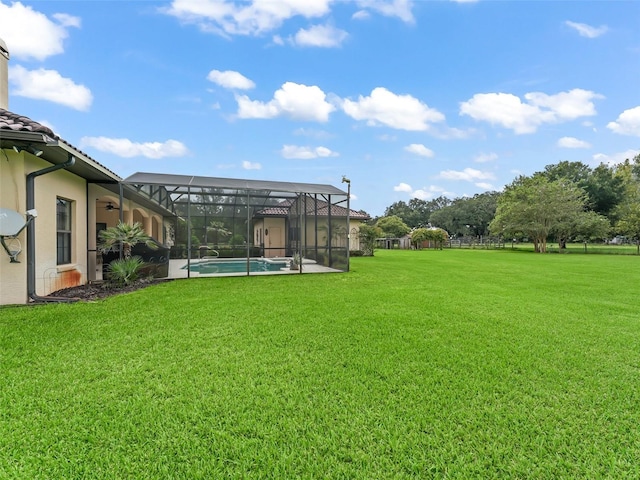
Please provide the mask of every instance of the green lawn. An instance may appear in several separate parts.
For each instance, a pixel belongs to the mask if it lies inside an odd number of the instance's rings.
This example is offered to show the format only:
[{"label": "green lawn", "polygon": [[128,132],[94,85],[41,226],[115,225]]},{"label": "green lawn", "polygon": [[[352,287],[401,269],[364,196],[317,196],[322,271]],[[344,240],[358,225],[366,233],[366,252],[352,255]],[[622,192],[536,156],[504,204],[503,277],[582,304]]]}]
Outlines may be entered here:
[{"label": "green lawn", "polygon": [[0,478],[206,478],[356,478],[363,479],[414,478],[640,478],[640,317],[637,290],[640,283],[640,258],[635,256],[575,255],[538,255],[507,250],[378,251],[374,258],[352,258],[352,273],[180,280],[94,303],[0,309]]}]

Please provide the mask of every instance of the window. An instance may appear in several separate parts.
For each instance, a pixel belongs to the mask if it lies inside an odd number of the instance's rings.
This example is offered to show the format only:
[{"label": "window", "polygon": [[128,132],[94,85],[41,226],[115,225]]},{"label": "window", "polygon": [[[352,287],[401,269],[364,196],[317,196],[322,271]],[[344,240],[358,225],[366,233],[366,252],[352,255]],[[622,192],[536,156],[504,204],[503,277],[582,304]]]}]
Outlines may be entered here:
[{"label": "window", "polygon": [[61,198],[57,198],[56,209],[57,237],[57,263],[58,265],[71,263],[71,208],[72,202]]}]

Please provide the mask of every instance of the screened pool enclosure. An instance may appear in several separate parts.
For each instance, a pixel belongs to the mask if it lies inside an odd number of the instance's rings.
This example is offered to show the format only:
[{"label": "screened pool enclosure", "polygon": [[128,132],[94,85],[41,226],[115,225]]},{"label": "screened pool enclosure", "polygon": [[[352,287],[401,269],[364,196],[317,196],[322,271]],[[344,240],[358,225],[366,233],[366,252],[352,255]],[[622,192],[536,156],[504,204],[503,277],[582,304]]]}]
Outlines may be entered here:
[{"label": "screened pool enclosure", "polygon": [[182,277],[221,274],[299,273],[329,271],[349,271],[349,255],[350,212],[348,193],[330,185],[249,180],[149,173],[136,173],[124,180],[123,184],[162,206],[168,214],[164,214],[162,229],[157,240],[169,248],[170,277]]}]

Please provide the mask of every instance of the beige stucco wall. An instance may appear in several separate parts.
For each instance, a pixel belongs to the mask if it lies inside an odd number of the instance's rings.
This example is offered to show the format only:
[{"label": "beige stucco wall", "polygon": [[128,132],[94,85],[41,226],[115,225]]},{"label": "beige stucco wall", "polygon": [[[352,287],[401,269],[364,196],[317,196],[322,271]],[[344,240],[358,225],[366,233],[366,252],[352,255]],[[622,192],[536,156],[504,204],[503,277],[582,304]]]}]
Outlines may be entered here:
[{"label": "beige stucco wall", "polygon": [[[0,207],[14,210],[24,215],[26,208],[26,179],[21,154],[17,154],[11,149],[1,149],[0,154]],[[4,250],[0,247],[0,305],[25,303],[27,298],[26,241],[26,232],[22,231],[18,238],[23,250],[18,259],[21,263],[10,263],[9,257]]]},{"label": "beige stucco wall", "polygon": [[[265,248],[265,256],[279,256],[284,254],[284,248],[288,233],[285,228],[285,219],[275,217],[256,220],[254,223],[254,234],[253,241],[255,242],[258,237],[258,230],[262,228],[262,232],[269,228],[272,233],[276,229],[280,229],[281,233],[280,237],[281,241],[282,251],[273,250],[269,253],[269,243],[271,240],[271,249],[276,246],[273,242],[275,241],[274,237],[264,237]],[[350,250],[357,250],[360,248],[359,235],[359,226],[363,223],[359,220],[350,219],[350,237],[349,242]],[[316,237],[315,230],[316,226],[315,221],[308,221],[305,229],[306,237],[301,239],[310,249],[314,246]],[[327,231],[321,228],[327,224],[326,218],[318,218],[318,225],[319,229],[317,233],[318,242],[318,246],[323,247],[327,245]],[[343,235],[338,242],[334,239],[334,246],[342,247],[346,246],[346,239]]]},{"label": "beige stucco wall", "polygon": [[[35,178],[35,205],[38,215],[34,222],[35,234],[35,286],[37,295],[44,296],[63,288],[83,284],[92,280],[101,280],[101,258],[97,253],[96,222],[106,223],[108,227],[118,225],[120,210],[108,210],[99,207],[98,201],[108,199],[118,204],[118,195],[96,184],[87,184],[86,180],[65,170],[58,170]],[[26,209],[26,177],[29,173],[52,166],[49,162],[25,152],[17,153],[12,149],[1,149],[0,154],[0,207],[15,210],[24,216]],[[21,263],[12,263],[4,250],[0,248],[0,305],[27,303],[27,278],[26,229],[18,237],[23,249],[18,258]],[[72,202],[72,261],[67,265],[57,265],[56,204],[57,196]],[[146,232],[162,243],[164,239],[163,217],[142,207],[129,200],[124,200],[122,207],[124,222],[129,223],[135,220],[142,222]]]},{"label": "beige stucco wall", "polygon": [[363,223],[359,220],[350,219],[350,225],[349,250],[360,250],[359,231],[359,226]]},{"label": "beige stucco wall", "polygon": [[[56,290],[86,283],[88,270],[87,253],[87,222],[86,181],[79,177],[65,170],[59,170],[35,178],[35,205],[39,217],[35,220],[36,266],[35,282],[36,294],[41,295],[47,295]],[[59,196],[72,202],[72,256],[70,264],[62,265],[56,265],[56,201]],[[25,169],[27,174],[47,167],[49,163],[25,153]]]},{"label": "beige stucco wall", "polygon": [[[87,221],[86,184],[85,180],[65,170],[59,170],[35,178],[35,207],[39,216],[34,220],[35,236],[35,284],[36,294],[44,296],[58,289],[85,283],[87,279]],[[14,210],[24,214],[26,210],[26,174],[51,166],[48,162],[25,152],[16,153],[12,150],[4,149],[0,155],[0,206]],[[22,253],[18,256],[21,263],[11,264],[4,250],[0,255],[0,304],[22,304],[27,302],[27,272],[26,231],[23,231],[18,238],[22,245]],[[67,265],[56,265],[56,197],[61,197],[72,201],[72,262]]]},{"label": "beige stucco wall", "polygon": [[281,218],[264,218],[264,228],[263,232],[269,232],[264,234],[265,257],[281,257],[285,255],[286,237],[287,233],[285,229],[285,221]]}]

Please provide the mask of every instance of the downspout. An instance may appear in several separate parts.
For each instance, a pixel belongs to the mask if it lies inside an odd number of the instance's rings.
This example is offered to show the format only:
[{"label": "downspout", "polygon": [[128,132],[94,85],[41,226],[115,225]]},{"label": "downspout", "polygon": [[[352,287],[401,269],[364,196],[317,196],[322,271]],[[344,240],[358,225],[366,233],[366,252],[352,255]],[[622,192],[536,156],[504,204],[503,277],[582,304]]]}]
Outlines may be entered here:
[{"label": "downspout", "polygon": [[[28,298],[34,301],[45,302],[71,302],[75,301],[74,299],[55,297],[43,297],[36,294],[35,289],[35,222],[31,222],[27,227],[27,290]],[[35,178],[58,170],[70,167],[75,164],[75,158],[70,154],[68,161],[64,163],[48,167],[28,174],[26,182],[27,210],[35,209]]]}]

